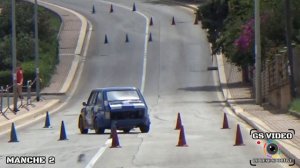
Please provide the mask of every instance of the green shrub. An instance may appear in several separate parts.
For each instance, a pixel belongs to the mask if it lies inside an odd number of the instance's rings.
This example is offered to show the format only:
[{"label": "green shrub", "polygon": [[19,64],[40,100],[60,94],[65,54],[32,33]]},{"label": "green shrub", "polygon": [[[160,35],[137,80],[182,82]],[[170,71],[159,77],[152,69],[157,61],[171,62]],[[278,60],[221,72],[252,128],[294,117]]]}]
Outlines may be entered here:
[{"label": "green shrub", "polygon": [[[58,54],[59,54],[58,48],[59,50],[57,35],[59,31],[61,20],[59,16],[55,12],[50,11],[43,7],[39,7],[39,52],[40,60],[39,64],[41,83],[41,89],[49,84],[51,77],[59,60]],[[24,74],[24,85],[26,85],[27,80],[35,80],[35,71],[34,38],[34,29],[32,29],[33,21],[33,4],[29,3],[30,2],[17,1],[16,19],[17,25],[17,38],[18,36],[17,45],[17,60],[21,62]],[[4,40],[0,40],[0,86],[8,85],[12,85],[11,64],[11,53],[10,22],[10,15],[9,0],[4,0],[0,2],[0,6],[3,6],[5,10],[0,18],[2,20],[0,23],[0,38]],[[36,87],[33,85],[33,89]]]},{"label": "green shrub", "polygon": [[0,79],[1,83],[0,86],[6,87],[6,85],[11,85],[12,83],[12,78],[11,71],[7,71],[9,70],[5,71],[0,71]]},{"label": "green shrub", "polygon": [[293,101],[292,102],[290,105],[289,111],[290,110],[300,113],[300,99],[298,99],[300,98],[296,99]]}]

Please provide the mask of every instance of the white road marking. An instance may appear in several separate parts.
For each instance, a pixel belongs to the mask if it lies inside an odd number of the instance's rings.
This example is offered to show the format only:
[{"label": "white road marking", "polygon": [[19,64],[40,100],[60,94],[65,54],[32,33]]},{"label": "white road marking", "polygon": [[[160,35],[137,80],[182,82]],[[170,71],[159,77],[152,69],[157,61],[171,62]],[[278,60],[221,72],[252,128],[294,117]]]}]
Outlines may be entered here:
[{"label": "white road marking", "polygon": [[[141,89],[142,94],[144,91],[146,76],[147,55],[148,50],[148,46],[149,28],[149,18],[144,14],[138,11],[135,12],[140,15],[146,19],[145,37],[144,47],[143,64],[142,80],[140,89]],[[110,139],[105,142],[105,146],[101,147],[91,160],[90,160],[88,164],[85,168],[92,168],[98,159],[100,158],[107,148],[109,143],[111,143],[111,141]],[[112,4],[121,8],[127,9],[127,10],[131,11],[132,9],[127,6],[122,5],[110,2],[108,2],[101,0],[97,0],[100,2],[107,4]]]},{"label": "white road marking", "polygon": [[[145,37],[144,46],[143,64],[142,80],[140,89],[142,93],[144,92],[146,76],[147,57],[148,47],[149,30],[149,24],[148,24],[150,20],[146,15],[139,11],[136,11],[134,12],[140,15],[146,19]],[[97,0],[100,2],[107,4],[111,4],[115,6],[117,6],[121,8],[126,9],[130,11],[133,9],[129,7],[120,4],[112,3],[114,2],[109,2],[101,0]]]},{"label": "white road marking", "polygon": [[105,142],[105,146],[101,147],[98,151],[90,161],[86,167],[84,168],[92,168],[96,162],[101,156],[105,151],[108,146],[111,142],[111,139],[109,139]]},{"label": "white road marking", "polygon": [[146,20],[145,38],[144,47],[144,52],[143,67],[142,80],[141,87],[141,91],[143,94],[145,86],[146,75],[147,59],[148,46],[149,30],[149,18],[145,15],[142,13],[138,11],[137,13],[144,17]]}]

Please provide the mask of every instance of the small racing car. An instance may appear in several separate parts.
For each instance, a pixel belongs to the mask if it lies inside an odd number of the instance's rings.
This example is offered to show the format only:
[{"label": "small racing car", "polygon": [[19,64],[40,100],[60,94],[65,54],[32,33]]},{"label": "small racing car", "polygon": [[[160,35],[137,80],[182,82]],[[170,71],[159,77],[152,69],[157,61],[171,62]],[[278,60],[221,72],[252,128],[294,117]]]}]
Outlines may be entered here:
[{"label": "small racing car", "polygon": [[113,125],[117,130],[122,130],[126,133],[130,132],[131,129],[138,127],[143,134],[149,132],[150,126],[150,122],[147,105],[141,93],[138,88],[132,87],[110,87],[108,88],[100,88],[92,90],[89,97],[87,102],[83,102],[83,108],[82,108],[79,116],[78,127],[82,134],[87,134],[89,129],[95,130],[96,134],[103,134],[105,131],[105,129],[111,129]]}]

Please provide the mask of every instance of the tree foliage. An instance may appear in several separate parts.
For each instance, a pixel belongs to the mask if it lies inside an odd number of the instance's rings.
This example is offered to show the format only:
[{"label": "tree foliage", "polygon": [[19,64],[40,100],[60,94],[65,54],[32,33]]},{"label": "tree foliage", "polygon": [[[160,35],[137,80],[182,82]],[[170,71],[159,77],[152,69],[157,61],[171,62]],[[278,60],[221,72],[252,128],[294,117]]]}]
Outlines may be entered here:
[{"label": "tree foliage", "polygon": [[[228,59],[237,66],[244,67],[254,64],[255,57],[254,50],[254,1],[244,0],[211,0],[206,4],[199,7],[202,18],[202,24],[204,29],[209,29],[208,39],[212,44],[213,53],[223,52]],[[260,3],[261,35],[262,53],[262,59],[270,58],[281,48],[285,45],[285,11],[284,0],[261,0]],[[300,23],[299,19],[300,15],[296,10],[300,8],[300,1],[291,1],[292,25],[292,40],[298,43],[300,40]],[[219,12],[221,8],[223,12]]]},{"label": "tree foliage", "polygon": [[[17,60],[21,62],[33,60],[34,58],[34,9],[32,4],[23,1],[17,0],[16,3],[16,17],[17,55]],[[0,70],[11,69],[11,5],[10,1],[6,0],[0,0],[0,8],[2,8],[2,12],[0,16]],[[50,18],[49,11],[48,11],[41,7],[38,8],[39,16],[38,14],[39,32],[39,40],[47,43],[52,41],[54,39],[49,39],[50,35],[57,33],[49,25]],[[46,49],[40,48],[41,51]]]},{"label": "tree foliage", "polygon": [[[43,81],[41,84],[42,87],[47,85],[50,80],[56,65],[58,62],[58,42],[57,35],[61,22],[58,16],[52,12],[42,7],[38,7],[38,11],[39,45],[39,50],[40,62],[39,66],[40,70],[40,76]],[[16,34],[17,60],[22,63],[24,74],[25,81],[28,80],[32,80],[35,78],[34,49],[34,44],[35,40],[34,35],[34,5],[26,1],[16,0]],[[0,7],[2,10],[0,16],[0,86],[12,84],[11,65],[11,18],[11,0],[0,0]]]}]

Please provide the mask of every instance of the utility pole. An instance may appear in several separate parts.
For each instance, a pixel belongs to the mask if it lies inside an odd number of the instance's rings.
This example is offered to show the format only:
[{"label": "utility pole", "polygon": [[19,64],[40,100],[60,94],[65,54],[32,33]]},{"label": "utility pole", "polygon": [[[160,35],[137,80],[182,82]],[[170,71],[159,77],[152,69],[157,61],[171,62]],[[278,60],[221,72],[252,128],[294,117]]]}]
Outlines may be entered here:
[{"label": "utility pole", "polygon": [[12,68],[13,86],[13,111],[16,113],[18,110],[17,103],[18,99],[17,94],[17,87],[16,70],[16,30],[15,13],[15,0],[11,0],[12,16],[11,15],[12,19]]},{"label": "utility pole", "polygon": [[34,18],[35,22],[34,20],[35,30],[35,65],[36,81],[36,100],[39,101],[40,101],[40,86],[39,69],[39,46],[38,29],[38,9],[37,0],[35,0],[34,13]]},{"label": "utility pole", "polygon": [[290,89],[291,97],[292,99],[296,97],[296,95],[294,83],[294,78],[293,61],[293,49],[291,43],[291,23],[290,16],[291,18],[290,11],[290,0],[285,0],[285,13],[286,19],[285,17],[286,35],[286,41],[288,57],[288,72],[290,83]]},{"label": "utility pole", "polygon": [[260,0],[254,0],[255,2],[255,40],[255,96],[256,104],[258,104],[258,105],[262,103],[261,88],[261,49],[260,30]]}]

